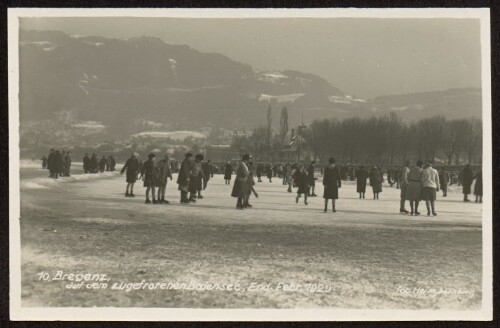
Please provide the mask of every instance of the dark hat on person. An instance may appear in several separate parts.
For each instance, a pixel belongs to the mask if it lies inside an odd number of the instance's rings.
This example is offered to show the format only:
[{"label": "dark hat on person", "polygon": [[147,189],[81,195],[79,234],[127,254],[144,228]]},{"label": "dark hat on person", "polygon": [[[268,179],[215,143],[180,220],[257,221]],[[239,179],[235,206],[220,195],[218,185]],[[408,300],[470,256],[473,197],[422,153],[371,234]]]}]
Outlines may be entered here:
[{"label": "dark hat on person", "polygon": [[195,157],[195,159],[201,160],[200,161],[204,159],[204,156],[202,154],[197,154]]},{"label": "dark hat on person", "polygon": [[251,156],[248,154],[244,154],[242,157],[242,161],[246,161],[250,160]]},{"label": "dark hat on person", "polygon": [[332,164],[334,164],[336,161],[334,157],[330,157],[329,159],[329,163]]},{"label": "dark hat on person", "polygon": [[193,156],[192,153],[189,152],[185,154],[185,158],[189,158]]},{"label": "dark hat on person", "polygon": [[149,159],[151,159],[155,157],[155,154],[154,153],[150,153],[148,156]]}]

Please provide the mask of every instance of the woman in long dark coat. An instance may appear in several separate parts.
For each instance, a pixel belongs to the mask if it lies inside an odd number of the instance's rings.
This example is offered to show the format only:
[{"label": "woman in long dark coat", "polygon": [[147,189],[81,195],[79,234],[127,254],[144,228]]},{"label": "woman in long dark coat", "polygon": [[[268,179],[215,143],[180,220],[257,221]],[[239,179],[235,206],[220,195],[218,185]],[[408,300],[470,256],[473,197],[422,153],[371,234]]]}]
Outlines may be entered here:
[{"label": "woman in long dark coat", "polygon": [[382,188],[383,176],[381,170],[376,166],[375,166],[371,169],[369,177],[370,185],[372,186],[373,194],[374,199],[379,199],[379,193],[382,192]]},{"label": "woman in long dark coat", "polygon": [[139,165],[138,156],[140,156],[136,153],[133,153],[131,157],[127,160],[121,171],[121,175],[122,174],[126,171],[126,181],[127,183],[125,196],[128,197],[135,197],[133,190],[134,185],[137,179],[137,174],[139,170]]},{"label": "woman in long dark coat", "polygon": [[471,192],[471,187],[473,180],[473,174],[470,168],[469,164],[467,164],[464,169],[462,173],[462,181],[464,198],[463,202],[469,202],[468,196]]},{"label": "woman in long dark coat", "polygon": [[335,204],[335,200],[338,199],[338,190],[341,186],[341,182],[339,169],[335,165],[335,160],[333,157],[329,159],[329,165],[324,169],[323,178],[324,193],[323,197],[325,200],[324,212],[327,213],[328,201],[330,198],[332,201],[332,211],[336,212]]},{"label": "woman in long dark coat", "polygon": [[474,180],[475,178],[474,195],[476,196],[475,201],[477,204],[478,202],[482,203],[483,188],[482,175],[482,169],[475,175]]},{"label": "woman in long dark coat", "polygon": [[356,171],[357,192],[359,193],[359,198],[365,198],[366,187],[367,183],[368,174],[363,165],[361,165]]},{"label": "woman in long dark coat", "polygon": [[232,167],[231,162],[228,161],[226,165],[225,164],[224,175],[225,184],[229,185],[230,183],[231,178],[233,171]]}]

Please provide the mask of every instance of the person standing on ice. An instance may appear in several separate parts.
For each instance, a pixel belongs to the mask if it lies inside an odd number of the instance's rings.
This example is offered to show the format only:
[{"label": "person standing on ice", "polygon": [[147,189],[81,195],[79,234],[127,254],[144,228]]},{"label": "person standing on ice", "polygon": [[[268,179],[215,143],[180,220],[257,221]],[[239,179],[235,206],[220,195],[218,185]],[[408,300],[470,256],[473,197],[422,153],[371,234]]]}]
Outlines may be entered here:
[{"label": "person standing on ice", "polygon": [[431,212],[433,216],[437,216],[435,209],[436,192],[439,191],[440,183],[438,173],[432,166],[432,162],[427,159],[425,167],[422,172],[422,176],[421,180],[422,184],[422,198],[426,203],[427,212],[427,216],[431,216]]},{"label": "person standing on ice", "polygon": [[126,190],[125,197],[135,197],[133,190],[134,185],[137,179],[137,175],[139,170],[139,163],[138,159],[139,155],[137,153],[133,153],[129,159],[127,160],[120,173],[123,174],[126,170],[126,179],[127,185]]},{"label": "person standing on ice", "polygon": [[54,165],[55,151],[54,149],[50,149],[50,150],[47,161],[47,168],[49,171],[49,177],[54,177]]},{"label": "person standing on ice", "polygon": [[187,196],[188,194],[190,181],[191,169],[192,154],[188,152],[185,154],[185,158],[182,162],[180,168],[177,179],[178,189],[180,192],[180,200],[181,204],[185,204],[190,202],[189,201]]},{"label": "person standing on ice", "polygon": [[439,173],[440,189],[441,189],[443,193],[442,195],[443,197],[447,197],[447,188],[449,181],[448,173],[444,167]]},{"label": "person standing on ice", "polygon": [[70,153],[72,152],[68,151],[64,159],[65,165],[65,169],[64,176],[68,177],[70,176],[71,166],[72,161],[70,155]]},{"label": "person standing on ice", "polygon": [[90,169],[91,173],[98,173],[98,162],[97,155],[94,153],[93,153],[90,159]]},{"label": "person standing on ice", "polygon": [[410,163],[409,160],[406,160],[405,164],[401,172],[401,176],[399,180],[400,180],[400,213],[404,214],[408,214],[409,213],[405,208],[406,199],[406,195],[409,183],[408,178],[409,173],[410,171],[409,167]]},{"label": "person standing on ice", "polygon": [[233,169],[230,161],[229,160],[225,166],[224,172],[224,176],[225,184],[229,185],[230,183],[231,178],[233,171]]},{"label": "person standing on ice", "polygon": [[167,204],[170,202],[165,199],[166,185],[167,187],[168,177],[172,181],[172,176],[170,168],[170,161],[168,155],[165,155],[164,159],[160,160],[157,165],[155,173],[155,177],[156,187],[158,187],[158,194],[157,199],[158,203]]},{"label": "person standing on ice", "polygon": [[332,157],[329,158],[329,162],[328,166],[324,169],[323,174],[323,180],[324,192],[323,197],[325,201],[324,212],[327,213],[328,202],[331,198],[332,202],[332,212],[336,212],[336,208],[335,203],[338,198],[338,189],[341,188],[341,184],[340,173],[338,168],[335,164],[336,160]]},{"label": "person standing on ice", "polygon": [[314,177],[315,165],[315,161],[311,161],[310,165],[309,165],[307,173],[308,175],[308,185],[310,189],[309,192],[308,192],[311,197],[317,197],[317,195],[315,193],[315,182],[316,178]]},{"label": "person standing on ice", "polygon": [[238,165],[236,172],[236,176],[232,191],[231,196],[237,198],[237,202],[236,207],[238,209],[245,209],[244,205],[247,203],[247,199],[249,192],[249,185],[248,181],[249,171],[247,164],[250,160],[250,155],[244,154],[241,161]]},{"label": "person standing on ice", "polygon": [[420,215],[418,209],[419,203],[421,199],[421,195],[422,183],[421,184],[422,176],[422,168],[423,162],[420,160],[416,160],[416,166],[411,168],[408,174],[408,181],[409,183],[407,187],[406,199],[410,201],[410,215],[414,215],[416,216]]},{"label": "person standing on ice", "polygon": [[42,168],[44,171],[47,167],[47,160],[46,156],[44,156],[41,158],[42,162]]},{"label": "person standing on ice", "polygon": [[376,166],[375,166],[371,169],[370,173],[369,178],[370,185],[372,186],[373,195],[373,199],[379,199],[379,193],[383,191],[382,190],[383,174],[380,168]]},{"label": "person standing on ice", "polygon": [[201,199],[204,197],[201,194],[202,187],[204,176],[202,169],[202,162],[204,158],[202,154],[197,154],[194,161],[192,165],[192,170],[190,180],[190,196],[189,201],[194,202],[196,201],[196,198]]},{"label": "person standing on ice", "polygon": [[150,190],[151,192],[152,204],[158,204],[155,195],[155,174],[154,176],[156,166],[155,163],[155,154],[151,153],[148,156],[148,160],[144,163],[142,168],[143,174],[144,187],[146,187],[146,198],[145,202],[147,205],[151,203],[149,196]]},{"label": "person standing on ice", "polygon": [[83,159],[83,169],[85,174],[89,173],[90,169],[90,159],[87,153],[85,153],[85,155]]},{"label": "person standing on ice", "polygon": [[267,172],[266,170],[267,178],[268,178],[270,183],[272,183],[273,172],[273,168],[272,164],[269,164],[267,167]]},{"label": "person standing on ice", "polygon": [[363,165],[361,165],[356,171],[355,173],[356,177],[357,193],[359,194],[359,199],[364,199],[365,197],[368,174]]},{"label": "person standing on ice", "polygon": [[205,190],[211,177],[213,177],[212,167],[211,162],[209,159],[207,162],[203,161],[201,164],[203,175],[203,190]]},{"label": "person standing on ice", "polygon": [[482,173],[482,169],[480,169],[478,173],[474,176],[475,182],[474,188],[475,202],[478,203],[482,203],[483,190]]},{"label": "person standing on ice", "polygon": [[54,154],[53,163],[53,169],[54,175],[52,176],[56,179],[58,179],[58,177],[61,171],[62,171],[63,163],[63,159],[61,153],[60,154],[59,150],[56,150]]},{"label": "person standing on ice", "polygon": [[303,163],[299,164],[298,168],[295,172],[293,177],[295,185],[298,187],[296,199],[296,203],[298,203],[298,201],[302,194],[304,194],[304,205],[308,205],[307,199],[309,192],[309,178],[308,174],[304,168],[304,167]]},{"label": "person standing on ice", "polygon": [[100,159],[98,166],[99,166],[99,170],[102,174],[105,170],[105,166],[106,167],[107,160],[105,156],[102,156],[101,161]]},{"label": "person standing on ice", "polygon": [[469,202],[468,196],[471,192],[471,187],[473,180],[473,174],[470,168],[470,164],[467,164],[462,172],[462,181],[464,198],[463,202]]}]

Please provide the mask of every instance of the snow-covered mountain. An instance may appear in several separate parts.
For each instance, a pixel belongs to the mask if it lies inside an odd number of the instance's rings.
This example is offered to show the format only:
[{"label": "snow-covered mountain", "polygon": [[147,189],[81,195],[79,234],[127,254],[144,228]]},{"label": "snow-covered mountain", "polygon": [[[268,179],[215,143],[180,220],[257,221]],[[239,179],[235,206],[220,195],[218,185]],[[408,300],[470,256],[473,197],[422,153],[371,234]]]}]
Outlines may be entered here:
[{"label": "snow-covered mountain", "polygon": [[196,129],[203,126],[218,126],[248,128],[264,123],[268,105],[274,108],[273,121],[278,125],[281,106],[288,106],[290,125],[297,124],[303,116],[307,121],[317,118],[363,116],[395,111],[405,119],[412,119],[435,114],[455,115],[459,117],[478,116],[481,112],[480,89],[464,89],[433,93],[381,97],[371,100],[365,100],[347,95],[319,76],[295,71],[257,71],[248,65],[236,62],[220,54],[199,52],[185,45],[170,45],[157,38],[146,37],[126,39],[110,39],[99,37],[72,36],[56,31],[20,31],[20,112],[21,122],[45,119],[62,110],[76,110],[79,120],[102,122],[110,134],[125,135],[137,119],[149,120],[180,129]]}]

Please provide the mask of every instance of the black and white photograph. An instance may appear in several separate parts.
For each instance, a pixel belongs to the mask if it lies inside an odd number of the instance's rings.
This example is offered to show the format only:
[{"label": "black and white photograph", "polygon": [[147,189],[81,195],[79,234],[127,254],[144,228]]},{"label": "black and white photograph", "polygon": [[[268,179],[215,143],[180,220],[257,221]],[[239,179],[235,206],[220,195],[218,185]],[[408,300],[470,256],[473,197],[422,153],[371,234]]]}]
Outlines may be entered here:
[{"label": "black and white photograph", "polygon": [[352,320],[491,320],[493,315],[490,20],[488,8],[435,9],[63,9],[10,8],[8,13],[9,69],[10,258],[11,316],[13,320],[285,321]]}]

